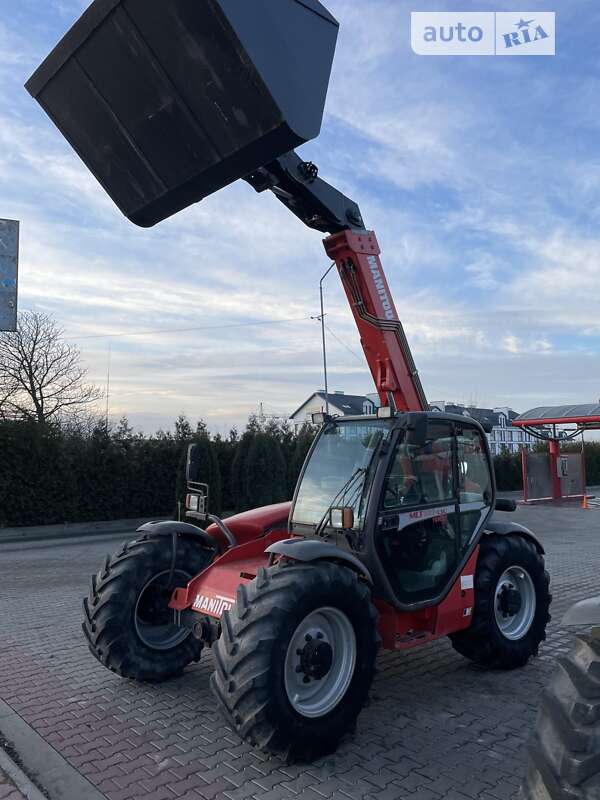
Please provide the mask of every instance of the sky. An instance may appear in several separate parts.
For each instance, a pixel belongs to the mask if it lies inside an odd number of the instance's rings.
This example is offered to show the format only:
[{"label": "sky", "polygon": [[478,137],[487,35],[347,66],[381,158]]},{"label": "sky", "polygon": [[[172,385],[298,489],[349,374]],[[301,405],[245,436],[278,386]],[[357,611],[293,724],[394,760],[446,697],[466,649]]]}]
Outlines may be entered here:
[{"label": "sky", "polygon": [[[600,398],[600,147],[600,6],[579,0],[528,1],[526,20],[539,11],[557,11],[557,55],[553,57],[423,57],[410,48],[410,12],[432,10],[514,11],[523,7],[503,0],[408,2],[397,0],[331,0],[326,4],[342,25],[321,137],[299,149],[303,158],[317,162],[321,176],[359,202],[367,227],[377,232],[386,274],[429,399],[526,410],[538,405],[595,402]],[[329,264],[318,233],[305,227],[268,193],[258,195],[241,181],[148,231],[127,222],[22,86],[28,77],[87,5],[81,0],[0,0],[0,118],[0,217],[21,220],[20,308],[50,312],[81,352],[91,380],[105,390],[110,363],[110,414],[115,420],[124,415],[145,432],[168,427],[179,413],[204,420],[215,433],[243,424],[261,402],[267,414],[290,414],[323,384],[318,283]],[[361,394],[374,389],[338,276],[332,271],[325,284],[330,389]]]}]

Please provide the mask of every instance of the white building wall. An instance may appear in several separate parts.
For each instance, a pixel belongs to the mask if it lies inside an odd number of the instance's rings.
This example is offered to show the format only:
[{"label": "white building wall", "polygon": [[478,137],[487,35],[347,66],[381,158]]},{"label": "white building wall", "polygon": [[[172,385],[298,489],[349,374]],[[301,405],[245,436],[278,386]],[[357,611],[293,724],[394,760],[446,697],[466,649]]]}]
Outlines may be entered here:
[{"label": "white building wall", "polygon": [[[487,435],[492,455],[499,455],[503,450],[507,450],[512,453],[517,453],[524,449],[532,449],[536,443],[538,441],[525,431],[519,428],[512,427],[510,417],[512,409],[505,407],[497,407],[493,409],[494,413],[500,415],[500,425],[494,427],[491,433]],[[456,403],[450,404],[445,401],[433,401],[430,405],[435,408],[437,408],[441,411],[445,411],[447,406],[456,406],[463,407]]]}]

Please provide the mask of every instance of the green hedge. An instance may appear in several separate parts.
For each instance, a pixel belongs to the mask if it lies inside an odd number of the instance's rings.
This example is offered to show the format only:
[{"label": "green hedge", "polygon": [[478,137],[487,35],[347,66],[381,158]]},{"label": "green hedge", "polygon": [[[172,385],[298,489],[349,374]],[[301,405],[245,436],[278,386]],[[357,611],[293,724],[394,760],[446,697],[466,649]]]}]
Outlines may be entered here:
[{"label": "green hedge", "polygon": [[210,485],[210,508],[213,513],[245,509],[289,499],[313,434],[305,428],[297,436],[287,424],[261,423],[252,417],[242,437],[233,429],[227,437],[209,437],[203,424],[194,432],[183,416],[176,421],[174,434],[162,432],[150,437],[134,435],[125,419],[113,431],[100,424],[87,436],[32,422],[0,421],[0,527],[171,515],[176,518],[184,501],[187,446],[192,442],[198,443],[202,450],[203,480]]},{"label": "green hedge", "polygon": [[[314,434],[308,425],[295,434],[286,423],[260,421],[252,417],[241,437],[234,428],[227,437],[210,437],[202,422],[194,432],[185,418],[181,416],[175,423],[174,433],[160,432],[153,436],[134,435],[126,420],[110,431],[101,423],[87,435],[29,422],[0,421],[0,526],[32,525],[166,515],[176,516],[185,492],[185,462],[188,443],[196,442],[202,447],[203,478],[210,486],[212,512],[237,511],[290,499]],[[522,490],[520,454],[505,452],[494,459],[498,489],[502,491]],[[588,485],[600,485],[600,442],[585,445]],[[576,451],[580,444],[565,446],[565,451]]]},{"label": "green hedge", "polygon": [[494,457],[494,466],[498,491],[515,491],[522,490],[522,478],[521,453],[510,453],[506,448],[501,454]]},{"label": "green hedge", "polygon": [[[600,485],[600,442],[587,442],[585,446],[586,477],[588,486],[596,486]],[[574,443],[561,448],[563,452],[580,452],[581,448],[581,443]]]},{"label": "green hedge", "polygon": [[49,524],[160,515],[176,507],[176,477],[183,444],[167,434],[149,438],[133,437],[121,440],[100,425],[87,437],[27,422],[1,422],[0,431],[0,526]]}]

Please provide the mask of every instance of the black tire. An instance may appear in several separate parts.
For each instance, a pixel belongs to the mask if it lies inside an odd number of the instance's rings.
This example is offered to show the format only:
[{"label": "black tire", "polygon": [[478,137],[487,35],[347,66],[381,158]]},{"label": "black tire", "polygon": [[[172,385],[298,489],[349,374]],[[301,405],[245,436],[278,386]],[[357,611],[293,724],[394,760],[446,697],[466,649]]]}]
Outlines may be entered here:
[{"label": "black tire", "polygon": [[[310,761],[335,750],[341,737],[353,729],[358,716],[367,701],[375,670],[375,662],[380,640],[377,628],[377,613],[371,601],[371,591],[350,569],[332,563],[318,562],[311,564],[296,564],[260,570],[255,580],[238,588],[235,607],[222,616],[222,636],[214,648],[216,667],[211,679],[211,686],[228,722],[241,738],[264,751],[291,761]],[[285,663],[289,645],[299,625],[313,612],[324,607],[339,609],[349,619],[356,637],[356,662],[347,690],[331,711],[317,718],[304,717],[292,706],[285,687]]]},{"label": "black tire", "polygon": [[548,688],[544,691],[529,760],[527,776],[521,792],[526,800],[597,800],[600,796],[600,640],[585,636],[578,636],[570,654],[558,658],[558,669]]},{"label": "black tire", "polygon": [[[543,557],[532,542],[516,534],[505,536],[490,536],[482,539],[475,578],[475,601],[472,624],[468,629],[450,635],[451,642],[457,652],[481,666],[491,668],[512,669],[524,666],[530,658],[537,655],[540,644],[546,637],[546,626],[550,620],[549,609],[552,597],[549,591],[549,576],[545,569]],[[523,568],[531,578],[535,592],[535,613],[528,631],[519,639],[508,639],[500,630],[495,617],[495,593],[502,574],[513,566]]]},{"label": "black tire", "polygon": [[165,615],[168,624],[168,600],[175,586],[185,586],[189,580],[208,566],[216,552],[182,537],[178,540],[174,579],[166,586],[172,558],[172,542],[170,537],[151,538],[145,535],[137,540],[124,544],[121,550],[111,557],[107,556],[105,564],[96,575],[92,576],[89,596],[83,600],[84,618],[82,626],[90,651],[104,666],[121,676],[139,681],[158,682],[179,675],[189,663],[199,660],[203,646],[191,633],[164,650],[149,646],[141,637],[139,623],[142,612],[138,612],[138,601],[145,587],[157,576],[166,575],[165,582],[156,581],[158,595],[154,595],[150,609],[145,611],[148,623]]}]

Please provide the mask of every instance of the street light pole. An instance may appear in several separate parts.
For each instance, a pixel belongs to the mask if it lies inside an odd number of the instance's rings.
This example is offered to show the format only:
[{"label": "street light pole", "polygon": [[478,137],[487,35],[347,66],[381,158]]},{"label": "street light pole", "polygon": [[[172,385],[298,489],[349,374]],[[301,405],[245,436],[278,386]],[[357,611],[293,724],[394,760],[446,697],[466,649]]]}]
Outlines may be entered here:
[{"label": "street light pole", "polygon": [[322,341],[323,359],[324,375],[326,402],[326,414],[329,414],[329,399],[328,384],[327,361],[326,347],[325,326],[324,300],[323,291],[323,282],[336,263],[332,263],[329,268],[324,274],[320,280],[320,305],[321,315],[320,317],[322,333]]}]

